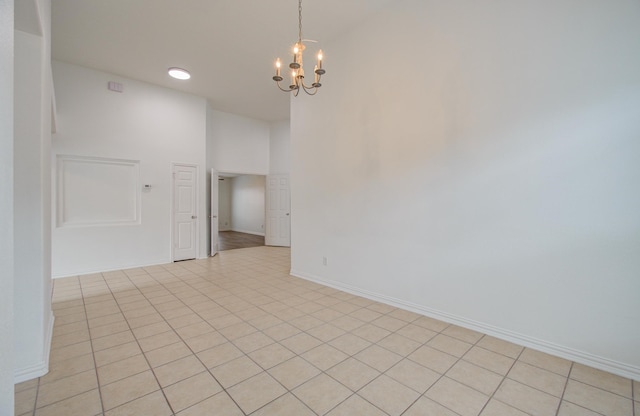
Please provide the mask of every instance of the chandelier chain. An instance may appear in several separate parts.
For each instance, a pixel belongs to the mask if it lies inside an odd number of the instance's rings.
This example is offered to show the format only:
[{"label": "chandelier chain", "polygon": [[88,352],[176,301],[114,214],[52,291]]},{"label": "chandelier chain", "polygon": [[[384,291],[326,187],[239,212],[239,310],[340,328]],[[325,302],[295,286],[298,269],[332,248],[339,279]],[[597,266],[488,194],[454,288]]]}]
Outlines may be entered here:
[{"label": "chandelier chain", "polygon": [[302,41],[302,0],[299,0],[299,5],[298,9],[299,13],[299,38],[298,40],[301,45]]}]

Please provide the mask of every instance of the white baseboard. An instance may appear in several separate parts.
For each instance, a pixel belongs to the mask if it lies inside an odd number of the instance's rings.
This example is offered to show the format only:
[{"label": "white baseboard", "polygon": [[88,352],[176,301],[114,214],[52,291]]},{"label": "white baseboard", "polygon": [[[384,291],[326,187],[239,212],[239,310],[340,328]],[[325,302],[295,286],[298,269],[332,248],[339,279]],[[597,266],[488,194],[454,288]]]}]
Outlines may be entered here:
[{"label": "white baseboard", "polygon": [[136,268],[155,266],[163,264],[167,264],[172,263],[171,259],[166,258],[164,259],[159,259],[155,262],[139,264],[135,265],[127,264],[129,265],[111,266],[105,269],[96,269],[80,270],[73,273],[65,272],[57,274],[53,274],[52,279],[56,279],[60,278],[80,276],[90,274],[108,272],[113,271],[126,270]]},{"label": "white baseboard", "polygon": [[507,341],[543,352],[634,380],[640,381],[640,367],[630,365],[582,351],[570,348],[497,327],[419,305],[338,282],[325,279],[291,269],[290,274],[294,276],[349,293],[416,313],[479,332]]},{"label": "white baseboard", "polygon": [[49,326],[45,335],[45,337],[41,360],[33,364],[26,367],[20,368],[14,370],[14,383],[16,384],[42,376],[48,373],[49,369],[49,361],[53,332],[55,318],[52,311],[50,313]]},{"label": "white baseboard", "polygon": [[229,231],[233,231],[248,234],[260,236],[265,236],[265,233],[255,232],[256,231],[251,231],[240,229],[233,228]]}]

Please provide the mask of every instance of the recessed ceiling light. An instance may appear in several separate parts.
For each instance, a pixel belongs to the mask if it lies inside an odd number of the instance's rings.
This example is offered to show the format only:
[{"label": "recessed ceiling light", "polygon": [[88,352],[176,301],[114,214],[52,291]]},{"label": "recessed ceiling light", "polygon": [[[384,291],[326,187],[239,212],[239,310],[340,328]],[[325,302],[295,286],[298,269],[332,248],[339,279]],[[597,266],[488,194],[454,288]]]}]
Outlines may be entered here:
[{"label": "recessed ceiling light", "polygon": [[190,79],[191,75],[190,74],[187,70],[175,67],[171,67],[173,68],[169,68],[168,72],[170,76],[176,79],[182,80],[186,80]]}]

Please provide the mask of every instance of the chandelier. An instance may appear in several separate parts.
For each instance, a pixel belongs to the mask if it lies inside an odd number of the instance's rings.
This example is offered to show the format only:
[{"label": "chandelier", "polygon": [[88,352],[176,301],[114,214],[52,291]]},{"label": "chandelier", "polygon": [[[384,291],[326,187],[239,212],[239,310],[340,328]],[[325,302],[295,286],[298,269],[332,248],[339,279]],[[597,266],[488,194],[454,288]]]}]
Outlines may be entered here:
[{"label": "chandelier", "polygon": [[303,54],[305,47],[302,37],[302,0],[298,0],[299,5],[298,9],[299,15],[299,32],[298,41],[294,44],[293,51],[293,61],[289,65],[291,72],[291,83],[288,88],[284,88],[279,84],[284,79],[281,75],[281,62],[279,57],[276,61],[276,74],[272,78],[276,83],[279,89],[285,92],[293,92],[294,96],[298,95],[301,89],[310,95],[315,95],[321,86],[320,80],[325,71],[322,67],[322,63],[323,57],[322,50],[319,51],[317,57],[317,63],[314,69],[314,82],[310,85],[306,85],[304,82],[305,75],[303,67]]}]

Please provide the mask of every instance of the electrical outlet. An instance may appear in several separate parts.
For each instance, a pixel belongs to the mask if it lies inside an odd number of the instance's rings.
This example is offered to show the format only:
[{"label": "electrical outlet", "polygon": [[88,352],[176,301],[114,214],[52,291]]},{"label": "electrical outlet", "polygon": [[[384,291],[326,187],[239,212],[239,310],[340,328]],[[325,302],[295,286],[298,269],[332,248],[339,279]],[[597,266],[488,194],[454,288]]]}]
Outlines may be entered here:
[{"label": "electrical outlet", "polygon": [[327,257],[323,257],[323,265],[326,266],[327,266]]}]

